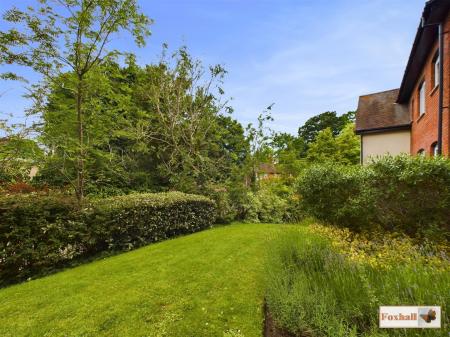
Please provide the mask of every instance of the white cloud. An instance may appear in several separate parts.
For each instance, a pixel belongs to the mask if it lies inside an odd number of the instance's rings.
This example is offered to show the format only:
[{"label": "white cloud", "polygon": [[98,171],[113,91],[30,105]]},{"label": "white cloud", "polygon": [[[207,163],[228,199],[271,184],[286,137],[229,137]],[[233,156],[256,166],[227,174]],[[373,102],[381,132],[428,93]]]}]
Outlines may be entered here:
[{"label": "white cloud", "polygon": [[[254,30],[272,29],[266,41],[267,45],[273,45],[273,48],[264,49],[255,62],[245,62],[245,56],[233,66],[228,90],[235,98],[234,103],[238,118],[251,121],[268,103],[277,102],[274,111],[277,127],[283,130],[295,133],[298,128],[308,117],[327,110],[335,110],[341,113],[356,108],[358,96],[371,92],[391,89],[399,86],[411,45],[420,12],[421,1],[415,1],[415,8],[403,2],[381,1],[338,1],[333,13],[317,13],[317,8],[300,7],[297,12],[282,11],[274,15],[271,22],[265,22],[259,27],[253,27]],[[307,15],[307,20],[300,19],[301,15]]]}]

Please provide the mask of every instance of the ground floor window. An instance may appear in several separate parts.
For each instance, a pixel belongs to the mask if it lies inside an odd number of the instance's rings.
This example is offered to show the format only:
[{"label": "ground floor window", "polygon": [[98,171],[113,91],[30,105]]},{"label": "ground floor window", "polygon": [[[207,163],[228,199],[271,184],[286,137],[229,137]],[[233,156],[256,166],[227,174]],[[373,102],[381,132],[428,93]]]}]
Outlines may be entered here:
[{"label": "ground floor window", "polygon": [[437,156],[438,154],[438,143],[436,142],[432,144],[431,148],[431,152],[432,156]]}]

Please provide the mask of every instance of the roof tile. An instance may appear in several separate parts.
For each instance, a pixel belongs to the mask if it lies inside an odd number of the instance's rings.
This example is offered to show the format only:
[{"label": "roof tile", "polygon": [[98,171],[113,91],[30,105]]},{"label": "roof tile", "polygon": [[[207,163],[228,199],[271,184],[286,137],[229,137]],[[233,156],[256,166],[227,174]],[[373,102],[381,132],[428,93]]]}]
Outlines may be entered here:
[{"label": "roof tile", "polygon": [[361,131],[396,127],[410,124],[410,116],[408,107],[405,105],[397,104],[396,100],[400,89],[386,91],[362,96],[360,96],[356,115],[356,131]]}]

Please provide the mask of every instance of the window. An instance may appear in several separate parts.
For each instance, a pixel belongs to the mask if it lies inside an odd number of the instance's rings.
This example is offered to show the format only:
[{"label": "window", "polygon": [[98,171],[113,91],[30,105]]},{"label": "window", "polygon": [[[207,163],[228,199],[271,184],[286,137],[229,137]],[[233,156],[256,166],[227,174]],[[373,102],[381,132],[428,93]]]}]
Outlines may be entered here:
[{"label": "window", "polygon": [[425,150],[423,149],[421,149],[416,153],[420,156],[425,156]]},{"label": "window", "polygon": [[423,81],[420,86],[419,89],[419,116],[422,116],[426,111],[426,104],[425,100],[426,96],[425,91],[426,87],[426,83],[427,82]]},{"label": "window", "polygon": [[436,142],[432,144],[431,149],[431,153],[433,157],[438,156],[438,143]]},{"label": "window", "polygon": [[440,76],[439,78],[440,72],[440,61],[439,54],[437,53],[433,61],[433,71],[434,87],[437,87],[439,84]]}]

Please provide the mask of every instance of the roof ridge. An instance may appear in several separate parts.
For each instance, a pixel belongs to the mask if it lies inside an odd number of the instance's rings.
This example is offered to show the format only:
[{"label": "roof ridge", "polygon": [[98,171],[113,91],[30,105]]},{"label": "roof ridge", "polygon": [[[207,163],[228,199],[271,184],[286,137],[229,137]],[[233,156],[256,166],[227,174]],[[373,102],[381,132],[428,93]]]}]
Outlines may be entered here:
[{"label": "roof ridge", "polygon": [[399,88],[395,88],[397,89],[391,89],[378,92],[374,92],[369,94],[360,95],[360,97],[370,96],[373,95],[385,93],[393,91],[397,91],[401,89]]}]

